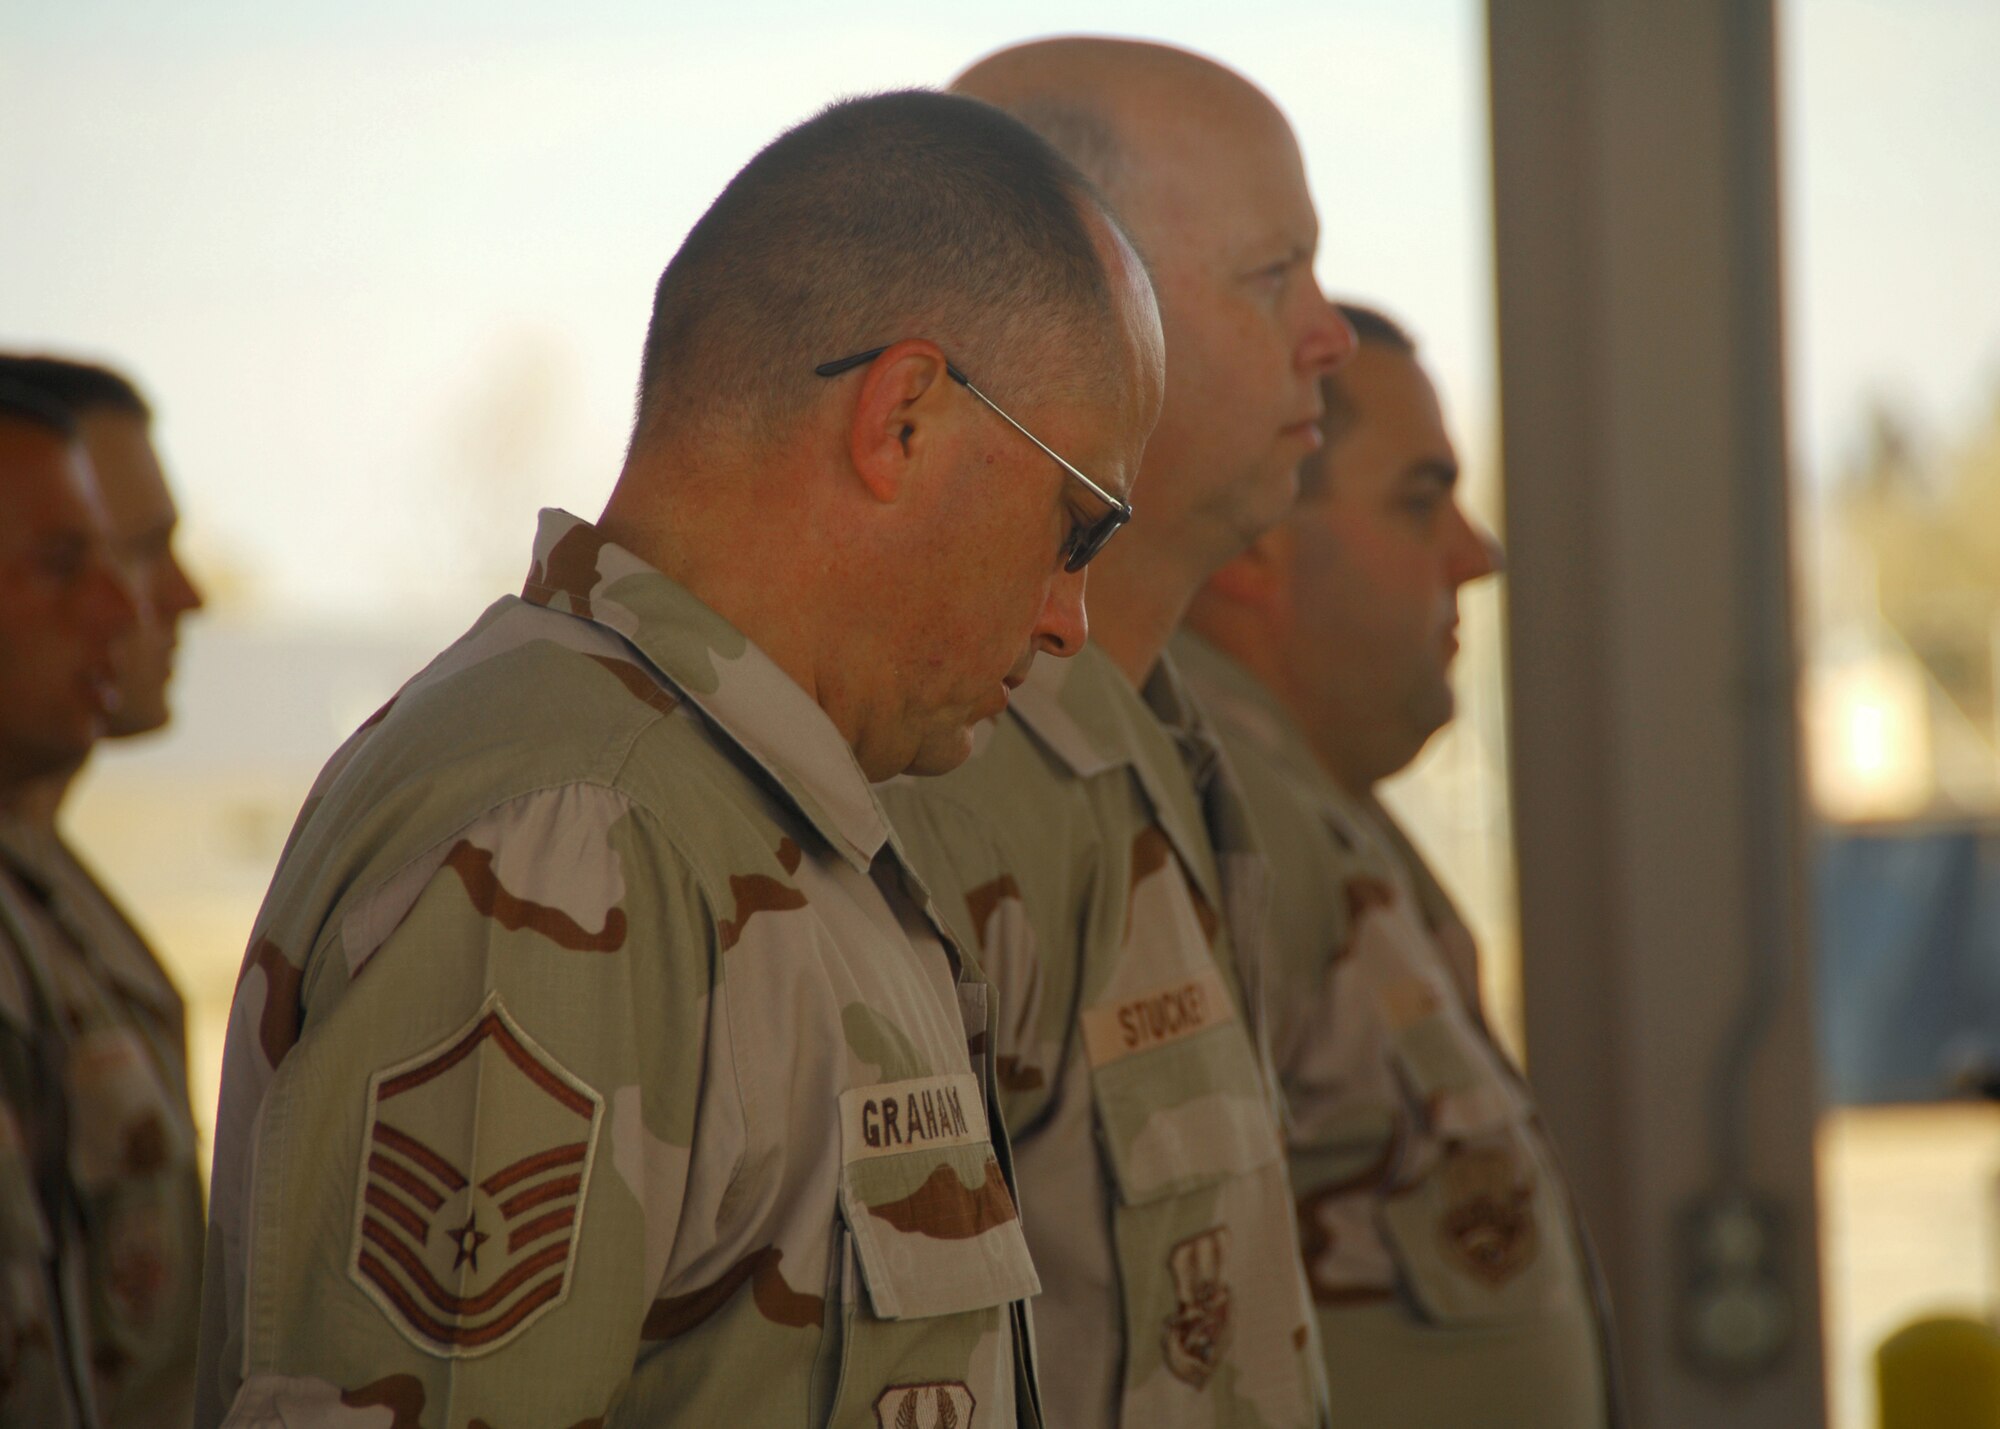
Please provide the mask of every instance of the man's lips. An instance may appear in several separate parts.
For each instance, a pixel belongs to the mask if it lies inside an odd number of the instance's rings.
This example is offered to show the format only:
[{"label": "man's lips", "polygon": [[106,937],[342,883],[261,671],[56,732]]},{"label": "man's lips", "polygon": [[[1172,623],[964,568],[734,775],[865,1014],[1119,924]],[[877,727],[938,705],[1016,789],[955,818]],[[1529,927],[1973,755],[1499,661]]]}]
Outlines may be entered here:
[{"label": "man's lips", "polygon": [[1322,413],[1315,411],[1312,415],[1290,423],[1281,428],[1282,435],[1303,441],[1310,449],[1316,450],[1323,445],[1324,437],[1320,424]]}]

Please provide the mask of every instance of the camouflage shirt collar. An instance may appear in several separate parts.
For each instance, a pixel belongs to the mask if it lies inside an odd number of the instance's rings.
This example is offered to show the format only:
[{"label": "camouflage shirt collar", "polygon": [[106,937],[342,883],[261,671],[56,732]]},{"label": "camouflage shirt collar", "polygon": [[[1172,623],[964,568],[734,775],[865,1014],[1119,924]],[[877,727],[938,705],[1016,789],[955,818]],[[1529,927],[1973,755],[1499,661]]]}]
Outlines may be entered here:
[{"label": "camouflage shirt collar", "polygon": [[7,815],[0,815],[0,862],[5,862],[84,958],[135,997],[169,1018],[183,1015],[180,996],[129,918],[56,832]]},{"label": "camouflage shirt collar", "polygon": [[1183,629],[1168,646],[1188,682],[1193,685],[1212,719],[1281,768],[1296,787],[1343,824],[1352,824],[1359,810],[1322,767],[1303,728],[1269,688],[1236,660],[1199,636]]},{"label": "camouflage shirt collar", "polygon": [[860,871],[866,872],[889,837],[889,825],[849,745],[817,703],[749,639],[682,586],[606,538],[594,525],[564,511],[543,510],[523,599],[594,622],[619,634],[716,727],[773,778],[809,822]]},{"label": "camouflage shirt collar", "polygon": [[1435,927],[1446,921],[1462,923],[1462,917],[1423,856],[1378,798],[1357,799],[1336,783],[1319,762],[1302,727],[1267,686],[1234,659],[1200,637],[1185,630],[1176,635],[1170,649],[1214,719],[1241,740],[1263,753],[1341,836],[1376,859],[1400,868],[1409,878],[1427,920]]},{"label": "camouflage shirt collar", "polygon": [[1038,657],[1027,681],[1012,696],[1010,711],[1079,778],[1091,778],[1122,767],[1131,769],[1183,863],[1202,886],[1204,894],[1220,906],[1213,851],[1202,822],[1200,802],[1184,752],[1176,746],[1176,735],[1201,729],[1183,683],[1165,658],[1156,666],[1143,691],[1136,692],[1112,659],[1092,641],[1070,660]]}]

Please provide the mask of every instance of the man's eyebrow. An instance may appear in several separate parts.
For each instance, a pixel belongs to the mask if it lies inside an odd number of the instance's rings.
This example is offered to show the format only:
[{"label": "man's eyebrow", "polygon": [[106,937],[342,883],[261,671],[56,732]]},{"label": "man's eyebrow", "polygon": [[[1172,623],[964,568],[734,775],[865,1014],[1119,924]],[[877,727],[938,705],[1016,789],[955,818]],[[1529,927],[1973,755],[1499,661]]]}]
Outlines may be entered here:
[{"label": "man's eyebrow", "polygon": [[1447,489],[1455,488],[1460,476],[1460,466],[1454,461],[1435,459],[1424,459],[1410,465],[1403,474],[1405,479],[1425,479],[1434,481]]}]

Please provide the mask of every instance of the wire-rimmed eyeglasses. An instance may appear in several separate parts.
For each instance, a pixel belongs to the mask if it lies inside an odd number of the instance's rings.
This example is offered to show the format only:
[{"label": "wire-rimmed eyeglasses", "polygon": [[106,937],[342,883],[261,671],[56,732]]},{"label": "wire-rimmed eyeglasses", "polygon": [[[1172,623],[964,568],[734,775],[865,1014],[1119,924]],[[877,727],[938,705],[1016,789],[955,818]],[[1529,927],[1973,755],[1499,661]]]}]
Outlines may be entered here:
[{"label": "wire-rimmed eyeglasses", "polygon": [[[1129,502],[1117,497],[1060,456],[980,390],[958,368],[947,360],[946,369],[949,376],[1026,438],[1107,507],[1106,514],[1093,522],[1074,522],[1060,553],[1065,571],[1080,572],[1118,530],[1131,519],[1134,510]],[[835,377],[873,361],[889,348],[883,346],[820,364],[813,369],[819,377]]]}]

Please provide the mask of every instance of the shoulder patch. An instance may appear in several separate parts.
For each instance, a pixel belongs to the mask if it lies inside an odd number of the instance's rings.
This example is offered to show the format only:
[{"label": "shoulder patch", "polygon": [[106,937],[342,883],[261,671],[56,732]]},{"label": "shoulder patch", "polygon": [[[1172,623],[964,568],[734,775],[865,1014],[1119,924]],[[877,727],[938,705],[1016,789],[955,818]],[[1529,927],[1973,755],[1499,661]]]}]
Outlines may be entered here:
[{"label": "shoulder patch", "polygon": [[602,1115],[602,1097],[563,1068],[519,1027],[495,995],[470,1022],[440,1044],[371,1078],[348,1273],[411,1344],[433,1355],[456,1358],[485,1354],[506,1344],[567,1297]]}]

